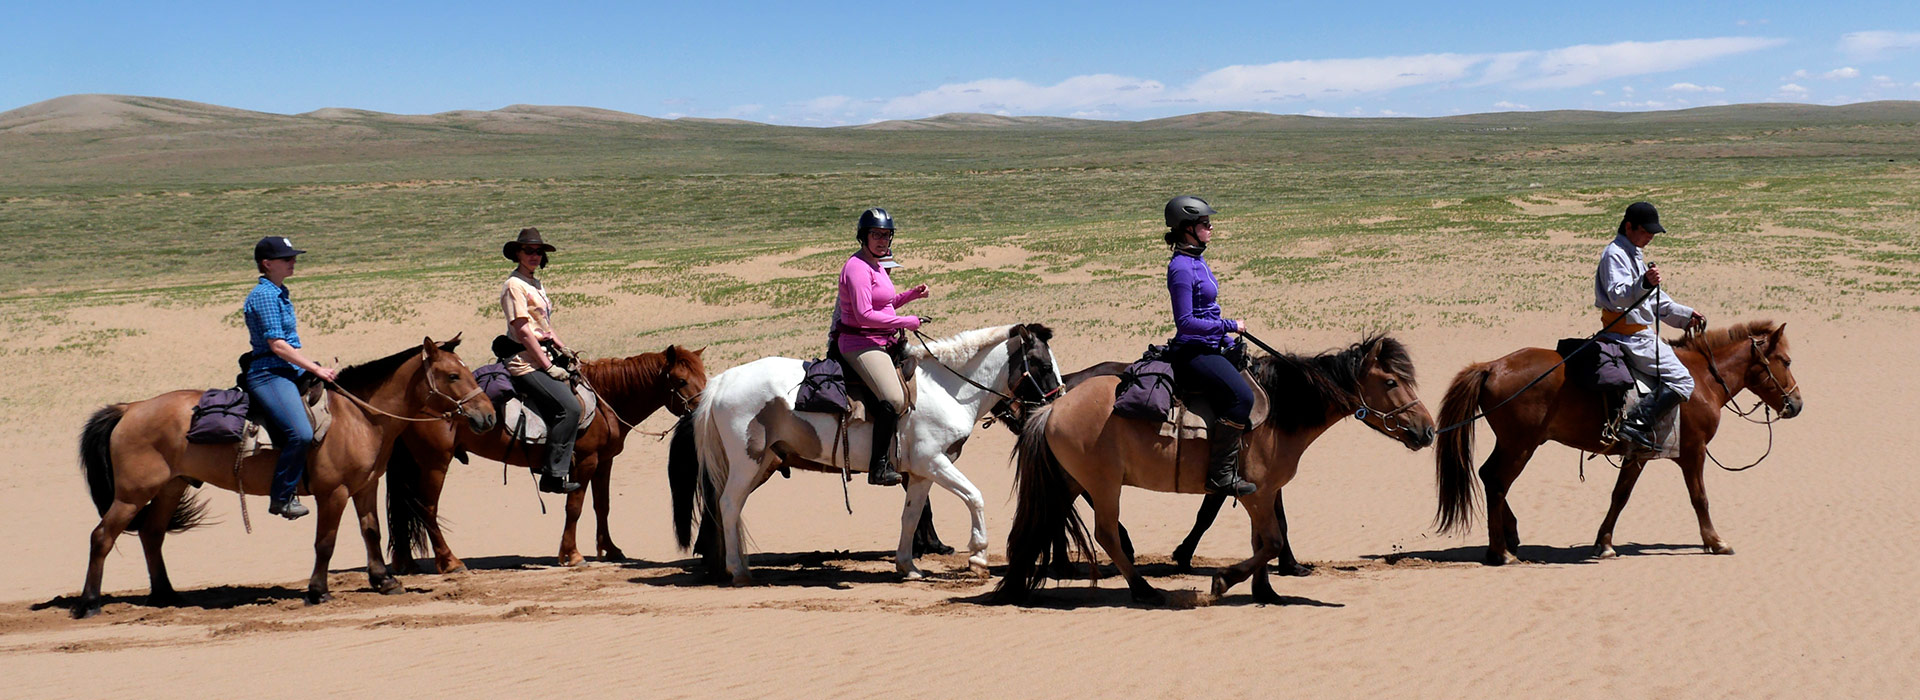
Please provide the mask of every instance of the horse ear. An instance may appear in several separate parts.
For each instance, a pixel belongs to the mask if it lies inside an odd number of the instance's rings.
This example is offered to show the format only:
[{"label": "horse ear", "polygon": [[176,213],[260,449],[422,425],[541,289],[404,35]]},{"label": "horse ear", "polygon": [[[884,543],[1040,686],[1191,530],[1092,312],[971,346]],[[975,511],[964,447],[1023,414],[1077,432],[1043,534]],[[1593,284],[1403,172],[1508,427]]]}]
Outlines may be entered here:
[{"label": "horse ear", "polygon": [[457,333],[453,338],[441,344],[440,347],[442,350],[451,352],[457,349],[462,340],[463,332]]},{"label": "horse ear", "polygon": [[702,348],[692,351],[693,356],[702,356],[706,347],[702,347]]},{"label": "horse ear", "polygon": [[1038,323],[1028,324],[1027,328],[1037,336],[1041,342],[1046,343],[1050,342],[1053,336],[1053,331],[1048,327]]},{"label": "horse ear", "polygon": [[424,363],[430,362],[432,354],[437,349],[430,337],[423,337],[420,360]]},{"label": "horse ear", "polygon": [[1768,334],[1768,347],[1770,352],[1778,348],[1784,338],[1783,333],[1786,324],[1784,322]]}]

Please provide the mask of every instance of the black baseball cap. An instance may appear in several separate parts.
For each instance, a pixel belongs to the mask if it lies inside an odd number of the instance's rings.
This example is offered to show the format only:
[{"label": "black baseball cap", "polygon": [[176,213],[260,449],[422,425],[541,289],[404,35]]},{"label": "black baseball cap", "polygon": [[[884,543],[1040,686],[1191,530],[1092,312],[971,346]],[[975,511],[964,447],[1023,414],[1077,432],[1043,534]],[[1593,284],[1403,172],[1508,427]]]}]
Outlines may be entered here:
[{"label": "black baseball cap", "polygon": [[261,239],[255,246],[254,257],[256,261],[294,257],[307,251],[294,249],[289,239],[283,236],[268,236]]},{"label": "black baseball cap", "polygon": [[1665,229],[1659,222],[1659,217],[1656,208],[1650,202],[1641,201],[1630,204],[1627,208],[1623,219],[1623,223],[1632,223],[1651,233],[1664,233]]}]

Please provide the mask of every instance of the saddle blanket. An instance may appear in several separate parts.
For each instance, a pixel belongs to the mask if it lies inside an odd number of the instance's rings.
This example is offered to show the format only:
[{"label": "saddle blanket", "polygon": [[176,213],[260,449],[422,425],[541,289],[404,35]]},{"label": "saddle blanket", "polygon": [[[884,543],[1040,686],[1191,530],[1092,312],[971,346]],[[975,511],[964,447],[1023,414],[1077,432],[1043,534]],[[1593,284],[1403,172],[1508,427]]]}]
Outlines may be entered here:
[{"label": "saddle blanket", "polygon": [[[329,431],[331,424],[331,414],[327,399],[328,392],[322,385],[314,384],[304,396],[309,420],[312,427],[313,438],[311,445],[316,446],[320,444]],[[273,450],[274,446],[271,431],[250,417],[242,431],[242,438],[239,445],[239,458],[244,460],[260,452]]]},{"label": "saddle blanket", "polygon": [[[1207,438],[1207,420],[1213,416],[1209,404],[1188,396],[1185,400],[1177,400],[1165,419],[1159,426],[1159,434],[1164,437],[1171,437],[1183,440]],[[1254,393],[1254,404],[1250,414],[1248,431],[1263,425],[1270,413],[1270,397],[1249,373],[1243,370],[1240,374]]]}]

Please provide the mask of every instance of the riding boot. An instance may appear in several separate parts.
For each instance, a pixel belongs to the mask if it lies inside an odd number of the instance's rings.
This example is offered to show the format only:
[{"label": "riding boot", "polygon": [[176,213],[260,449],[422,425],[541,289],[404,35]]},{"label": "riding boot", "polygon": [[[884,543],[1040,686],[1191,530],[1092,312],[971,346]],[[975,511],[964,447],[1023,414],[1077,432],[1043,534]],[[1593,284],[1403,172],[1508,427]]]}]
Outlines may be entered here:
[{"label": "riding boot", "polygon": [[[571,459],[559,467],[559,473],[554,473],[555,468],[549,456],[546,472],[540,478],[538,484],[539,490],[547,493],[566,494],[579,490],[584,485],[571,479],[572,466]],[[556,448],[550,444],[545,447],[550,452]]]},{"label": "riding boot", "polygon": [[1222,420],[1208,427],[1209,453],[1209,469],[1205,487],[1207,492],[1238,497],[1253,494],[1258,488],[1240,476],[1239,467],[1244,429]]},{"label": "riding boot", "polygon": [[1662,383],[1651,396],[1643,397],[1641,401],[1635,405],[1619,431],[1619,435],[1645,450],[1656,450],[1661,447],[1653,425],[1669,411],[1685,399],[1678,393]]},{"label": "riding boot", "polygon": [[893,468],[890,454],[897,428],[898,416],[891,405],[883,401],[875,400],[868,403],[869,417],[873,430],[870,461],[867,482],[872,485],[889,486],[898,485],[904,481],[902,475]]}]

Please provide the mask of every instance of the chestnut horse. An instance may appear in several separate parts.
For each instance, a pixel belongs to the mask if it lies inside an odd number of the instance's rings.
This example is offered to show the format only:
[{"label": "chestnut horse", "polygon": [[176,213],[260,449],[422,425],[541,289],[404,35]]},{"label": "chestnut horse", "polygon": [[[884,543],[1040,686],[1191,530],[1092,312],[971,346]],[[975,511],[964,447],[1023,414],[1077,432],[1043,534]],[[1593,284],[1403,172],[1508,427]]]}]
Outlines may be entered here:
[{"label": "chestnut horse", "polygon": [[[1471,524],[1475,485],[1471,471],[1474,414],[1483,410],[1497,442],[1478,473],[1486,494],[1489,547],[1484,561],[1491,566],[1516,562],[1520,543],[1516,520],[1507,500],[1509,489],[1536,449],[1550,439],[1589,452],[1620,454],[1622,445],[1603,444],[1600,435],[1604,421],[1601,396],[1565,380],[1565,368],[1554,368],[1561,358],[1554,350],[1528,347],[1491,362],[1473,364],[1457,374],[1443,401],[1441,416],[1450,431],[1442,435],[1436,456],[1436,475],[1439,500],[1437,519],[1440,532],[1468,529]],[[1680,465],[1707,552],[1732,555],[1733,549],[1718,535],[1710,519],[1703,483],[1707,443],[1716,435],[1722,407],[1743,390],[1751,391],[1783,418],[1793,418],[1805,407],[1790,368],[1791,360],[1784,328],[1769,321],[1754,321],[1694,336],[1670,348],[1694,377],[1696,389],[1680,409]],[[1613,527],[1646,463],[1644,458],[1630,457],[1624,462],[1612,495],[1612,504],[1595,540],[1594,554],[1601,559],[1616,556],[1612,543]],[[1553,371],[1517,397],[1514,392],[1549,369]]]},{"label": "chestnut horse", "polygon": [[[662,352],[584,362],[579,370],[602,401],[597,413],[575,442],[572,480],[588,483],[592,487],[597,526],[596,555],[606,559],[624,559],[624,553],[611,541],[608,521],[612,459],[622,453],[629,430],[663,407],[680,417],[698,402],[707,380],[702,359],[703,350],[688,350],[671,344]],[[456,456],[465,464],[468,453],[526,468],[542,458],[544,447],[522,445],[508,438],[505,425],[482,431],[442,424],[418,424],[401,436],[401,448],[393,451],[388,463],[388,508],[394,568],[404,574],[414,571],[414,552],[424,553],[429,539],[437,571],[444,574],[466,570],[447,544],[439,519],[438,504],[449,464]],[[585,561],[576,544],[576,530],[588,489],[568,493],[558,559],[561,566],[575,566]]]},{"label": "chestnut horse", "polygon": [[[1166,598],[1138,574],[1122,538],[1118,512],[1122,485],[1166,492],[1202,494],[1209,453],[1204,440],[1178,440],[1160,435],[1158,424],[1112,414],[1117,377],[1092,377],[1028,418],[1016,447],[1018,505],[1007,548],[1007,570],[993,597],[998,602],[1020,602],[1046,577],[1053,554],[1048,550],[1064,529],[1089,556],[1085,528],[1072,504],[1083,493],[1092,502],[1098,542],[1126,579],[1134,601],[1160,605]],[[1290,550],[1279,506],[1280,489],[1295,476],[1303,451],[1332,425],[1351,415],[1415,451],[1431,444],[1436,426],[1417,396],[1412,362],[1403,345],[1391,337],[1372,336],[1343,350],[1312,357],[1277,355],[1254,358],[1249,372],[1273,400],[1267,422],[1247,432],[1241,472],[1259,488],[1239,500],[1252,520],[1254,555],[1215,575],[1211,589],[1216,596],[1254,575],[1256,599],[1276,601],[1264,564]]]},{"label": "chestnut horse", "polygon": [[[262,450],[235,467],[237,444],[191,444],[184,439],[201,390],[178,390],[139,402],[108,405],[95,412],[81,431],[80,451],[91,496],[103,519],[91,533],[89,565],[83,590],[73,608],[74,617],[89,617],[99,612],[105,558],[127,526],[137,524],[150,576],[149,605],[166,606],[183,603],[168,578],[161,550],[165,534],[197,526],[204,507],[188,489],[204,484],[266,496],[278,452]],[[422,417],[437,417],[436,425],[462,416],[469,427],[483,431],[496,424],[495,411],[455,352],[457,338],[437,346],[431,339],[388,357],[340,370],[335,389],[328,394],[332,425],[324,440],[312,445],[302,489],[315,496],[318,511],[314,569],[304,597],[309,605],[329,601],[327,574],[343,510],[351,499],[367,550],[369,583],[383,594],[401,593],[402,587],[383,562],[375,500],[386,455],[403,430]]]}]

